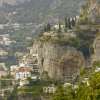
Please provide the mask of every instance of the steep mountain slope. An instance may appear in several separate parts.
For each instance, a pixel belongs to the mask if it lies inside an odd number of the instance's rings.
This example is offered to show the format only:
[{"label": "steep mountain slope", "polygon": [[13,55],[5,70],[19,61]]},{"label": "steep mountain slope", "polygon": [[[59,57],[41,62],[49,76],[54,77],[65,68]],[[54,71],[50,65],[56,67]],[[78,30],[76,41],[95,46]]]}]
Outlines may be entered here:
[{"label": "steep mountain slope", "polygon": [[15,5],[19,3],[23,3],[27,1],[28,1],[28,2],[32,0],[0,0],[0,6],[3,6],[3,3],[6,3],[11,5]]},{"label": "steep mountain slope", "polygon": [[3,3],[7,3],[13,5],[16,3],[16,0],[0,0],[0,6],[3,6]]},{"label": "steep mountain slope", "polygon": [[[9,11],[12,15],[10,18],[13,18],[11,19],[15,22],[25,23],[24,22],[26,23],[27,22],[33,22],[40,23],[44,21],[45,19],[46,21],[50,19],[50,20],[58,17],[69,16],[74,16],[78,14],[79,14],[80,8],[80,7],[83,3],[85,1],[81,0],[14,0],[19,4],[15,6],[11,6],[6,4],[6,6],[4,6],[5,11]],[[17,13],[13,15],[13,11],[14,12],[15,12]],[[21,2],[25,1],[24,2],[24,3]]]}]

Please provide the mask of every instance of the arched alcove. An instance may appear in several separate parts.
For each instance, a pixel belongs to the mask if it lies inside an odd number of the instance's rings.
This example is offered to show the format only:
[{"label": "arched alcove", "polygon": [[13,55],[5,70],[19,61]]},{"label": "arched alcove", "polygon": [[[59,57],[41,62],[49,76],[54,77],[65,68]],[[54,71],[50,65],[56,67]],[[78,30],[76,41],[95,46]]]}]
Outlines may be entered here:
[{"label": "arched alcove", "polygon": [[83,68],[84,64],[84,59],[82,55],[81,56],[80,52],[72,52],[68,53],[63,56],[62,57],[60,61],[60,66],[62,70],[62,74],[64,82],[65,81],[70,81],[74,79],[74,77],[76,77],[79,73],[82,66]]}]

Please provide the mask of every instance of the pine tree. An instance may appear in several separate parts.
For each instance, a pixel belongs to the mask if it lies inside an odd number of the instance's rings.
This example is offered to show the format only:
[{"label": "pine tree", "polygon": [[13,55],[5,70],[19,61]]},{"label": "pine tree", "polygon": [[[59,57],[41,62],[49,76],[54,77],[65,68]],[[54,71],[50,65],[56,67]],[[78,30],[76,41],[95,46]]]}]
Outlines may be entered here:
[{"label": "pine tree", "polygon": [[47,31],[51,31],[51,26],[48,22],[47,27]]},{"label": "pine tree", "polygon": [[68,28],[71,29],[72,29],[71,24],[70,18],[68,18]]},{"label": "pine tree", "polygon": [[45,25],[44,28],[44,32],[48,32],[51,31],[51,25],[49,23]]},{"label": "pine tree", "polygon": [[61,23],[59,22],[58,26],[59,26],[58,32],[60,33],[62,29],[61,27]]},{"label": "pine tree", "polygon": [[65,28],[69,27],[68,26],[68,19],[69,18],[65,17]]},{"label": "pine tree", "polygon": [[72,17],[72,25],[74,28],[75,24],[75,21]]}]

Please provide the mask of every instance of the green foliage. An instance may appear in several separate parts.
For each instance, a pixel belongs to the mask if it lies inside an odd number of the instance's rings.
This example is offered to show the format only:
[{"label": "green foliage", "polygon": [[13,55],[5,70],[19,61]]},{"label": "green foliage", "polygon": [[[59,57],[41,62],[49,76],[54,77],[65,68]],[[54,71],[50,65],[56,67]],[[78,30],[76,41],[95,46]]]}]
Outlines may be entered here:
[{"label": "green foliage", "polygon": [[79,38],[72,38],[69,40],[69,44],[74,47],[79,48],[80,46],[80,42]]},{"label": "green foliage", "polygon": [[69,18],[65,17],[65,22],[64,20],[65,24],[65,33],[67,31],[68,25],[68,19]]},{"label": "green foliage", "polygon": [[61,35],[57,35],[56,37],[48,36],[42,36],[40,37],[40,41],[46,43],[44,42],[49,42],[61,45],[67,45],[72,46],[76,48],[80,48],[80,39],[77,37],[74,38],[68,37]]},{"label": "green foliage", "polygon": [[90,85],[94,90],[98,90],[99,89],[100,91],[100,72],[95,72],[97,73],[93,73],[93,74],[90,78],[89,83],[90,81]]},{"label": "green foliage", "polygon": [[35,85],[31,86],[28,86],[18,89],[18,93],[23,94],[27,94],[25,95],[29,94],[32,94],[34,98],[35,97],[36,97],[40,95],[42,90],[42,86],[40,85]]},{"label": "green foliage", "polygon": [[62,27],[61,29],[61,24],[60,21],[58,25],[59,25],[58,33],[61,33]]},{"label": "green foliage", "polygon": [[75,94],[75,91],[74,93],[72,87],[69,86],[65,88],[61,86],[59,86],[53,98],[53,100],[74,100],[75,96],[74,98]]},{"label": "green foliage", "polygon": [[30,80],[30,84],[28,86],[24,86],[24,87],[18,89],[18,93],[23,94],[27,94],[25,95],[30,94],[32,94],[33,98],[38,97],[41,95],[42,95],[43,91],[42,90],[44,86],[47,86],[51,84],[53,82],[48,80],[49,81],[45,80],[47,81],[43,80],[39,81],[41,80],[34,81],[33,79],[33,81],[29,79]]},{"label": "green foliage", "polygon": [[84,68],[81,68],[80,71],[80,77],[83,77],[84,76],[86,72]]},{"label": "green foliage", "polygon": [[51,36],[42,36],[41,38],[40,36],[40,41],[45,42],[47,42],[51,40]]},{"label": "green foliage", "polygon": [[[74,86],[65,88],[63,87],[59,87],[53,97],[52,100],[100,100],[100,72],[96,72],[98,73],[94,73],[90,76],[89,80],[85,83],[82,82],[82,81],[78,84],[78,88],[76,89],[72,87]],[[88,85],[87,83],[88,82]]]},{"label": "green foliage", "polygon": [[11,80],[7,81],[9,80],[0,80],[0,89],[7,88],[10,86],[12,86],[12,81]]},{"label": "green foliage", "polygon": [[96,73],[92,73],[94,74],[90,77],[88,83],[89,81],[89,85],[88,85],[84,83],[85,84],[80,84],[77,92],[77,100],[100,100],[100,72]]},{"label": "green foliage", "polygon": [[17,90],[17,86],[16,86],[9,97],[8,98],[7,100],[18,100],[17,95],[18,91]]},{"label": "green foliage", "polygon": [[89,21],[88,16],[88,5],[83,5],[81,9],[80,20],[80,22],[78,23],[83,24],[88,24]]},{"label": "green foliage", "polygon": [[44,32],[48,32],[51,31],[51,25],[49,23],[45,26],[44,27]]},{"label": "green foliage", "polygon": [[48,72],[44,71],[41,76],[43,80],[49,80],[50,79],[48,75]]},{"label": "green foliage", "polygon": [[[65,0],[61,0],[61,2],[57,1],[57,2],[56,4],[54,0],[50,1],[51,0],[42,0],[38,2],[37,0],[28,0],[31,1],[27,3],[26,1],[25,4],[21,4],[17,6],[18,5],[14,6],[5,6],[4,8],[5,14],[7,10],[9,12],[11,13],[17,11],[17,14],[12,14],[11,18],[13,22],[24,23],[32,23],[30,22],[37,23],[41,23],[52,19],[53,18],[58,18],[56,17],[61,16],[63,17],[65,15],[76,15],[78,12],[78,8],[79,10],[80,6],[78,6],[77,1],[80,5],[81,1],[82,0],[77,0],[75,1],[71,0],[69,1]],[[2,13],[0,15],[2,15],[1,21],[4,21],[4,17]],[[73,9],[72,4],[74,4],[74,8]]]},{"label": "green foliage", "polygon": [[93,67],[95,67],[93,68],[100,67],[100,61],[96,61],[93,63]]},{"label": "green foliage", "polygon": [[76,96],[76,100],[92,100],[91,97],[91,88],[89,87],[85,84],[81,84],[77,90]]}]

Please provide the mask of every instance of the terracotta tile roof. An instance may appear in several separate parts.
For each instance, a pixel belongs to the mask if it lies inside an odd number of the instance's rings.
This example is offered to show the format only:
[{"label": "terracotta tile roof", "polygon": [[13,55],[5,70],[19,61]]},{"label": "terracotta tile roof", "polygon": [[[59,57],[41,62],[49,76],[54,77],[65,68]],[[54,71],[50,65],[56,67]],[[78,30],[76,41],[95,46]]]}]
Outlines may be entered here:
[{"label": "terracotta tile roof", "polygon": [[27,67],[19,67],[17,71],[18,72],[31,72],[33,70],[31,68]]}]

